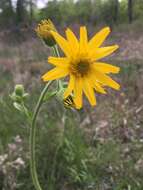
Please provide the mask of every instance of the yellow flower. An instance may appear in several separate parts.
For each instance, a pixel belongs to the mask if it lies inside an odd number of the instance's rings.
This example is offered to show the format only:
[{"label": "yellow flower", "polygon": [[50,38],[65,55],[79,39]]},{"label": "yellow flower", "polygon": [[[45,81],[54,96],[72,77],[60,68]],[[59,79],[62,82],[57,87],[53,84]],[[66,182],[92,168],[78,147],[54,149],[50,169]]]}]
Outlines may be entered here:
[{"label": "yellow flower", "polygon": [[119,84],[110,78],[107,74],[112,73],[118,73],[121,68],[102,62],[98,60],[109,55],[115,51],[118,47],[118,45],[114,45],[105,47],[100,47],[103,42],[106,38],[110,32],[110,28],[106,27],[97,33],[92,39],[88,41],[86,27],[82,26],[84,27],[80,27],[80,39],[78,40],[72,31],[69,29],[66,30],[66,40],[59,34],[53,31],[52,33],[57,43],[65,54],[65,57],[49,57],[48,62],[52,64],[56,67],[42,76],[42,79],[45,81],[52,80],[60,78],[65,77],[69,74],[69,83],[67,88],[64,93],[64,99],[68,97],[69,95],[73,93],[75,106],[79,110],[82,106],[82,99],[83,91],[92,106],[96,105],[96,100],[94,91],[101,93],[106,94],[104,87],[107,86],[117,90],[120,88]]},{"label": "yellow flower", "polygon": [[39,23],[37,28],[35,30],[39,37],[41,37],[45,42],[48,46],[53,46],[57,43],[56,42],[54,38],[52,33],[51,32],[51,31],[55,31],[56,33],[56,29],[54,25],[50,19],[46,20],[42,20],[41,23]]}]

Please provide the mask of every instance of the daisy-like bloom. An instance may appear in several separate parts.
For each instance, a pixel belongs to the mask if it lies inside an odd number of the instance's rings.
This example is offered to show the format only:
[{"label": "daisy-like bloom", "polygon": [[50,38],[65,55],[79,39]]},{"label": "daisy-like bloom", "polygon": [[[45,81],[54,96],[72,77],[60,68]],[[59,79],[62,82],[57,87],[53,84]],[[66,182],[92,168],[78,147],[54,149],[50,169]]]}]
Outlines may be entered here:
[{"label": "daisy-like bloom", "polygon": [[84,27],[80,27],[80,39],[78,40],[72,31],[69,29],[66,30],[66,39],[56,32],[52,32],[53,35],[57,43],[63,51],[65,55],[64,57],[49,57],[47,61],[56,67],[42,76],[42,79],[45,81],[52,80],[64,77],[69,76],[69,83],[67,88],[64,93],[64,99],[68,97],[71,94],[73,94],[75,106],[79,110],[82,106],[82,98],[83,92],[87,98],[92,106],[96,105],[95,91],[100,92],[98,93],[106,94],[104,87],[107,86],[117,90],[120,88],[119,84],[113,80],[107,75],[110,73],[118,73],[120,69],[118,67],[99,61],[102,58],[109,55],[115,51],[118,47],[118,45],[114,45],[105,47],[100,47],[110,32],[110,28],[106,27],[97,33],[92,39],[88,41],[87,32],[86,27],[82,26]]},{"label": "daisy-like bloom", "polygon": [[41,23],[40,22],[35,30],[39,37],[41,37],[45,42],[48,46],[53,46],[57,43],[56,42],[51,32],[51,31],[55,31],[56,33],[56,29],[54,25],[50,19],[46,20],[42,20]]}]

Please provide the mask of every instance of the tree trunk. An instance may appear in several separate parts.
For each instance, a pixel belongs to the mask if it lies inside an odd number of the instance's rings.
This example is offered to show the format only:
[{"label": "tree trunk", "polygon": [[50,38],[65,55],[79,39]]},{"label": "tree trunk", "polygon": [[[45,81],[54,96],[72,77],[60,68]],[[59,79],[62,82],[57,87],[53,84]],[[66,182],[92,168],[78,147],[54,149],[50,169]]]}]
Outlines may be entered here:
[{"label": "tree trunk", "polygon": [[114,4],[114,12],[115,10],[114,15],[114,21],[117,25],[118,20],[119,10],[119,0],[113,0],[115,1]]},{"label": "tree trunk", "polygon": [[12,13],[13,13],[13,9],[11,0],[7,0],[7,1],[9,5],[9,7]]},{"label": "tree trunk", "polygon": [[25,16],[25,11],[24,4],[24,0],[17,0],[16,11],[16,15],[17,23],[21,23],[24,22]]},{"label": "tree trunk", "polygon": [[32,0],[30,0],[30,23],[32,26],[33,16],[33,4]]},{"label": "tree trunk", "polygon": [[132,0],[128,0],[128,17],[129,23],[132,23],[133,19],[133,1]]}]

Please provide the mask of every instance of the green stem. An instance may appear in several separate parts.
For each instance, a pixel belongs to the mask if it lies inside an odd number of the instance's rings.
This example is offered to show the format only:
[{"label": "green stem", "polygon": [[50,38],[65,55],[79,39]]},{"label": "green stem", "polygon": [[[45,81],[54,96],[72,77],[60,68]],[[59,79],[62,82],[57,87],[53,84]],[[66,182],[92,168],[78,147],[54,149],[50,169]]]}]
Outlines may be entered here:
[{"label": "green stem", "polygon": [[24,102],[22,102],[23,109],[26,117],[27,117],[29,123],[31,124],[31,116],[28,110],[24,104]]},{"label": "green stem", "polygon": [[56,44],[55,46],[53,46],[54,53],[57,57],[61,57],[60,56],[58,49],[58,46]]},{"label": "green stem", "polygon": [[38,101],[35,109],[34,112],[32,119],[31,127],[30,132],[30,164],[31,174],[33,182],[34,185],[36,190],[42,190],[42,189],[39,182],[38,177],[36,170],[35,152],[35,145],[36,129],[36,119],[40,110],[40,108],[43,102],[44,97],[52,82],[51,81],[47,83],[44,88],[43,91],[42,91]]},{"label": "green stem", "polygon": [[[30,164],[31,174],[33,182],[34,185],[36,190],[42,190],[42,189],[39,182],[37,173],[36,168],[35,151],[35,147],[36,131],[36,120],[40,110],[40,108],[43,102],[44,97],[46,93],[49,88],[49,87],[52,82],[50,82],[52,81],[48,82],[41,93],[41,94],[38,101],[35,109],[34,112],[32,119],[30,133]],[[60,56],[59,53],[57,45],[56,44],[53,48],[55,56],[59,57]],[[58,86],[60,86],[61,82],[58,82]]]}]

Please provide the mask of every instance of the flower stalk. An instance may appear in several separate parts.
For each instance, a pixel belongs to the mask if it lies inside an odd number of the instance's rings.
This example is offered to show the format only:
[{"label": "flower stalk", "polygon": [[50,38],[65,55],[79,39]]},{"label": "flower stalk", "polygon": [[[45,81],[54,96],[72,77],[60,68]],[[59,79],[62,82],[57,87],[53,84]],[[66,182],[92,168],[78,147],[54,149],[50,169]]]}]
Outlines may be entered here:
[{"label": "flower stalk", "polygon": [[[30,137],[29,141],[30,145],[30,166],[31,174],[33,182],[34,185],[36,190],[42,190],[42,188],[38,179],[38,177],[36,167],[36,158],[35,151],[36,135],[36,123],[37,117],[40,111],[40,109],[42,105],[45,95],[53,81],[49,81],[45,86],[40,95],[36,106],[34,112],[31,123],[30,133]],[[55,56],[59,56],[59,52],[57,46],[55,46],[53,47]],[[59,82],[58,85],[59,87]]]},{"label": "flower stalk", "polygon": [[35,109],[34,112],[32,119],[31,127],[30,132],[30,141],[29,139],[30,143],[30,164],[31,174],[33,182],[34,185],[36,190],[42,190],[42,189],[39,182],[37,173],[36,168],[35,150],[36,133],[36,120],[40,110],[40,108],[43,102],[44,97],[50,86],[52,82],[51,81],[47,83],[44,88],[43,91],[42,91],[38,101]]}]

